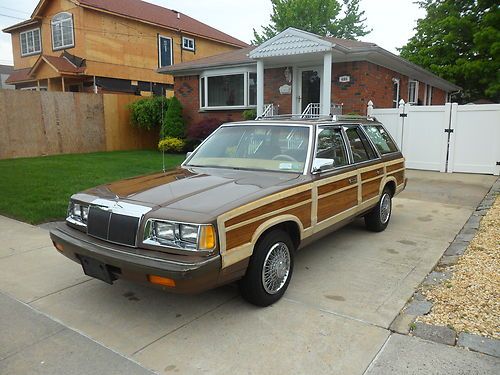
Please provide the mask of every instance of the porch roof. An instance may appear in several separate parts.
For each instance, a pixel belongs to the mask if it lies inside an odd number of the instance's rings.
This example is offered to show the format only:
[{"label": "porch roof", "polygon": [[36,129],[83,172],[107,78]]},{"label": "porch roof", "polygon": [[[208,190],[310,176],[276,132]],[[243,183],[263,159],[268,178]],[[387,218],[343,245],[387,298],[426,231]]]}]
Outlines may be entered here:
[{"label": "porch roof", "polygon": [[247,65],[255,65],[257,60],[264,60],[267,66],[284,66],[301,65],[315,59],[322,62],[324,53],[330,51],[332,52],[333,62],[368,61],[407,76],[432,85],[446,91],[456,91],[461,87],[441,78],[427,70],[400,57],[384,49],[373,43],[330,37],[323,37],[293,28],[289,28],[259,46],[253,46],[197,60],[182,63],[158,69],[159,73],[171,74],[175,76],[181,76],[198,74],[202,71],[219,68]]}]

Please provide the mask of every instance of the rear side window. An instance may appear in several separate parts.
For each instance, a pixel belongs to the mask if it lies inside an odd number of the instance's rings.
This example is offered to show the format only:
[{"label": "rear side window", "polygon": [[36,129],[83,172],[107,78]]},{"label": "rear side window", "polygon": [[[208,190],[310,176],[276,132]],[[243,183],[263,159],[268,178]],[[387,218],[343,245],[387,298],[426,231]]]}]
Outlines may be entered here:
[{"label": "rear side window", "polygon": [[347,137],[349,141],[353,157],[354,163],[362,162],[368,160],[375,159],[377,156],[365,136],[359,128],[355,127],[346,127],[345,130]]},{"label": "rear side window", "polygon": [[387,132],[382,126],[372,125],[365,125],[364,128],[368,136],[371,140],[380,153],[381,154],[386,154],[398,151],[397,147]]}]

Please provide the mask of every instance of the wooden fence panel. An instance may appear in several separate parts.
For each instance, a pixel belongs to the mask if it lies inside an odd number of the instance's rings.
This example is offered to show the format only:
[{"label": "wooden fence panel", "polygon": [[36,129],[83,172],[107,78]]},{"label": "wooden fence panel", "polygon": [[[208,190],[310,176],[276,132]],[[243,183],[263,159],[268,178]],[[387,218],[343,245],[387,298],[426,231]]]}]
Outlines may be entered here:
[{"label": "wooden fence panel", "polygon": [[0,90],[0,159],[19,157],[28,157],[57,154],[138,149],[152,149],[157,147],[158,137],[158,130],[149,132],[134,128],[130,125],[130,112],[127,105],[141,98],[136,96],[120,94],[107,94],[101,95],[82,93],[42,92],[33,92],[13,90]]},{"label": "wooden fence panel", "polygon": [[104,118],[106,137],[106,149],[109,151],[120,150],[143,149],[152,149],[157,147],[159,135],[159,131],[146,131],[135,128],[130,124],[130,112],[128,105],[142,98],[141,97],[123,94],[103,94],[104,104]]}]

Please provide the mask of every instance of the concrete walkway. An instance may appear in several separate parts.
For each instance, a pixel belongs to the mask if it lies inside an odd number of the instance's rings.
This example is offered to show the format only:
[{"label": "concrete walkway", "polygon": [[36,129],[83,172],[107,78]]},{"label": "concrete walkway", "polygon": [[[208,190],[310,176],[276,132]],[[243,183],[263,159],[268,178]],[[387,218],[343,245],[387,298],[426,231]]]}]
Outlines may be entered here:
[{"label": "concrete walkway", "polygon": [[434,266],[496,178],[491,176],[450,174],[410,171],[408,189],[395,199],[393,216],[387,231],[375,234],[365,231],[362,221],[358,221],[312,245],[297,254],[293,278],[285,298],[267,309],[257,308],[242,301],[233,285],[196,296],[178,296],[120,281],[111,286],[85,276],[78,265],[68,260],[53,249],[46,230],[0,217],[0,374],[44,373],[51,374],[148,373],[150,369],[158,373],[200,374],[271,373],[314,374],[494,374],[500,363],[497,358],[428,342],[417,338],[393,334],[388,328],[415,289]]}]

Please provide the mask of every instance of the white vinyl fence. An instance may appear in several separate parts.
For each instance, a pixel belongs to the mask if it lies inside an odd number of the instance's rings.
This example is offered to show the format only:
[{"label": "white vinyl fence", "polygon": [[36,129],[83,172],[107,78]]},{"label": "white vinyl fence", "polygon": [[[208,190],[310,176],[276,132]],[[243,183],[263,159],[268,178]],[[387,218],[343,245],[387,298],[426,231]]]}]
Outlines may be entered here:
[{"label": "white vinyl fence", "polygon": [[432,170],[444,172],[463,172],[500,175],[500,104],[474,105],[459,105],[455,103],[448,103],[442,106],[411,106],[402,102],[399,108],[389,109],[376,109],[368,108],[368,112],[382,122],[393,137],[402,151],[406,159],[406,166],[413,169]]}]

